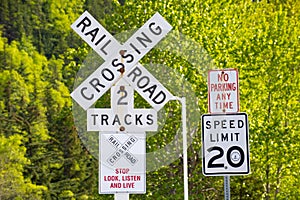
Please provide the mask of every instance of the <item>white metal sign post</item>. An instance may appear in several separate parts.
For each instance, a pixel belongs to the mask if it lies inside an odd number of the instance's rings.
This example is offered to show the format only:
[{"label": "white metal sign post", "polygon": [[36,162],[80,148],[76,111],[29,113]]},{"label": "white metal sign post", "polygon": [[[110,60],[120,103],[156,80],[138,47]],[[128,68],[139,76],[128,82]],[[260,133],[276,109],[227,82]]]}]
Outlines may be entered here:
[{"label": "white metal sign post", "polygon": [[[100,135],[100,158],[101,162],[99,179],[101,180],[99,191],[101,193],[115,193],[115,199],[129,199],[129,193],[145,193],[145,131],[152,131],[157,129],[157,111],[163,107],[169,100],[179,100],[182,105],[183,141],[184,169],[184,198],[188,199],[187,153],[185,98],[175,97],[138,62],[141,58],[157,44],[172,28],[170,24],[163,19],[161,15],[157,13],[151,18],[122,45],[100,24],[86,11],[71,25],[74,30],[106,61],[72,92],[71,96],[83,109],[87,110],[87,131],[106,131]],[[111,87],[111,109],[88,109]],[[133,109],[133,92],[132,88],[136,90],[154,109]],[[114,134],[110,130],[116,130]]]},{"label": "white metal sign post", "polygon": [[203,174],[206,176],[224,176],[224,200],[230,200],[230,175],[245,175],[250,173],[250,165],[248,125],[248,121],[246,113],[239,113],[239,92],[238,73],[237,69],[224,69],[220,70],[209,70],[208,75],[208,99],[209,111],[211,114],[202,115],[202,149],[203,157],[202,162]]}]

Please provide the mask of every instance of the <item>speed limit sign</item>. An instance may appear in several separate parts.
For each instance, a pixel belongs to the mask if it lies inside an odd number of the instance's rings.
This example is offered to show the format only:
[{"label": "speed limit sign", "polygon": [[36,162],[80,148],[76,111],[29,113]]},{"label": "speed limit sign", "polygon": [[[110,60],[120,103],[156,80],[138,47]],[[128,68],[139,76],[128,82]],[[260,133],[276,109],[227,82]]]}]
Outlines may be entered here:
[{"label": "speed limit sign", "polygon": [[202,171],[205,176],[218,176],[241,175],[249,174],[250,172],[249,144],[248,127],[248,121],[246,113],[235,113],[233,114],[208,114],[202,115],[202,150],[203,160],[202,166],[203,170]]}]

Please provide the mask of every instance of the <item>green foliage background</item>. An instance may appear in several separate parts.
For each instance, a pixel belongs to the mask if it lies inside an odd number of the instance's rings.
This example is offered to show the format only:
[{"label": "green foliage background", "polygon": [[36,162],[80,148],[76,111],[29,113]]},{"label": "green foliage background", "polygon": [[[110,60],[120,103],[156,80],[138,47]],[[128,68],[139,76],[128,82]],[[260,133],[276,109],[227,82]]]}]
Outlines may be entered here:
[{"label": "green foliage background", "polygon": [[[249,115],[251,160],[251,175],[231,177],[231,199],[298,199],[300,192],[300,127],[300,12],[300,1],[288,0],[263,0],[259,2],[226,0],[205,0],[201,1],[173,0],[138,1],[126,0],[122,7],[117,0],[71,0],[67,1],[45,0],[34,1],[20,0],[1,0],[0,13],[0,55],[1,59],[0,66],[0,199],[113,199],[113,195],[98,195],[98,162],[86,149],[79,138],[73,120],[71,99],[69,95],[72,90],[76,74],[88,53],[92,50],[69,27],[86,9],[110,32],[114,34],[138,28],[157,11],[172,25],[174,30],[186,35],[205,49],[214,61],[215,68],[238,68],[240,77],[240,102],[241,110]],[[147,63],[152,60],[165,64],[178,71],[193,87],[197,96],[199,108],[195,108],[195,112],[207,112],[207,97],[206,80],[202,75],[208,71],[199,71],[200,66],[187,60],[197,60],[197,54],[188,59],[183,55],[153,49],[141,62]],[[182,159],[179,158],[169,165],[147,174],[147,193],[143,195],[130,195],[130,199],[183,199],[183,182]],[[201,170],[201,140],[200,127],[196,136],[188,150],[189,158],[189,199],[223,199],[223,177],[203,177]],[[178,126],[173,124],[181,119],[178,113],[179,106],[171,103],[166,109],[166,114],[174,119],[167,122],[158,139],[147,139],[147,150],[158,148],[172,138],[168,133]]]}]

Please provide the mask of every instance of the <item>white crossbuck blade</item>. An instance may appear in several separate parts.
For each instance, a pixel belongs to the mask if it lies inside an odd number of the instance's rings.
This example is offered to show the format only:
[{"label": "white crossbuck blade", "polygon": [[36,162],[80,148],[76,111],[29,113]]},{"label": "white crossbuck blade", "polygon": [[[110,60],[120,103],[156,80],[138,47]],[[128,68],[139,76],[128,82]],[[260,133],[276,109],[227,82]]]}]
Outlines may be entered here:
[{"label": "white crossbuck blade", "polygon": [[106,61],[71,93],[72,98],[84,109],[86,110],[94,103],[110,88],[122,77],[156,110],[158,110],[164,106],[169,100],[173,99],[173,95],[138,62],[149,51],[172,29],[171,25],[158,13],[154,15],[122,45],[100,24],[86,11],[72,24],[72,28]]}]

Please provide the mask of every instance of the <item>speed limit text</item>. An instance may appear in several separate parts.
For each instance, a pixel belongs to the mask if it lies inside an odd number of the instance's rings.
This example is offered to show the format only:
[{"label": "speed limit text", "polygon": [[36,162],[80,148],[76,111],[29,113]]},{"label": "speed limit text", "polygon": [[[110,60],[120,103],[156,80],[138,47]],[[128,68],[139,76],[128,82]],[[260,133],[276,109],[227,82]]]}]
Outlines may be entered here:
[{"label": "speed limit text", "polygon": [[226,130],[230,129],[243,128],[244,126],[244,121],[242,120],[237,120],[233,119],[229,120],[224,119],[222,120],[207,120],[205,124],[205,129],[226,129]]},{"label": "speed limit text", "polygon": [[[214,132],[209,134],[209,141],[212,142],[228,142],[239,141],[240,132],[236,132],[236,129],[243,128],[244,126],[244,121],[242,120],[233,120],[235,119],[227,120],[226,119],[220,120],[215,120],[211,119],[213,120],[207,120],[205,124],[205,129],[208,130],[213,130]],[[230,129],[234,129],[234,131],[230,133]]]}]

